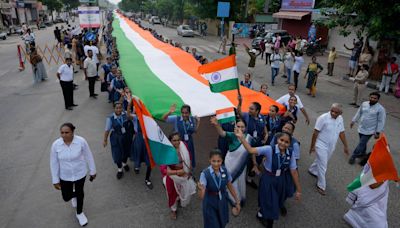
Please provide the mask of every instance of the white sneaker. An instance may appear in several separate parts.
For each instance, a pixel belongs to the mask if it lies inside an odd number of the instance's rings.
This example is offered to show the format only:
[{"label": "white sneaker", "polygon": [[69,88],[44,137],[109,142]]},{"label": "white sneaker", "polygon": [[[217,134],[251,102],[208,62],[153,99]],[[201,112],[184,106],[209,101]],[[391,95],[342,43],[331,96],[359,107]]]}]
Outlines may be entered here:
[{"label": "white sneaker", "polygon": [[88,224],[88,220],[84,213],[83,212],[80,214],[76,214],[76,216],[78,220],[80,225],[82,226],[86,226]]},{"label": "white sneaker", "polygon": [[75,197],[71,199],[71,203],[73,208],[76,208],[77,206],[77,198]]}]

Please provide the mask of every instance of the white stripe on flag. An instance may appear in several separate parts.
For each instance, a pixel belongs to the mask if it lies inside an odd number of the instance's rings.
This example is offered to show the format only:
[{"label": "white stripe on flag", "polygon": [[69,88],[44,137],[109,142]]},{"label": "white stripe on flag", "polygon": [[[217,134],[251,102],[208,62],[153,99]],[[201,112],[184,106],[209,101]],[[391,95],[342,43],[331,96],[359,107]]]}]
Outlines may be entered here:
[{"label": "white stripe on flag", "polygon": [[217,114],[216,116],[217,120],[223,119],[226,118],[233,117],[235,116],[235,112],[224,112],[226,113]]},{"label": "white stripe on flag", "polygon": [[[204,74],[203,76],[212,84],[220,83],[228,80],[238,78],[237,69],[237,68],[235,65],[234,67],[230,67],[222,70],[211,73]],[[215,74],[218,73],[220,78],[217,77],[215,78],[211,76]]]},{"label": "white stripe on flag", "polygon": [[225,96],[218,93],[212,93],[208,85],[203,84],[179,68],[167,54],[154,47],[147,41],[131,28],[129,26],[123,19],[120,19],[120,24],[121,28],[127,37],[141,53],[150,69],[154,72],[154,74],[182,99],[185,103],[191,105],[192,109],[192,114],[200,117],[214,114],[215,110],[234,106]]},{"label": "white stripe on flag", "polygon": [[149,117],[150,116],[143,115],[144,125],[146,129],[146,133],[149,140],[153,140],[152,141],[161,143],[165,145],[173,147],[169,140],[168,139],[165,135],[162,130],[158,125],[153,118]]}]

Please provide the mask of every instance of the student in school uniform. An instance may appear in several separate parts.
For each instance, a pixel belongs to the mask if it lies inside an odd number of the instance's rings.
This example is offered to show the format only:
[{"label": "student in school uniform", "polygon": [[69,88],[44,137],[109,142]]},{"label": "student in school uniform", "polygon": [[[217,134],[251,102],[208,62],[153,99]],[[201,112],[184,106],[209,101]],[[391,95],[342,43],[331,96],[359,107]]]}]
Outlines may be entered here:
[{"label": "student in school uniform", "polygon": [[[127,109],[127,115],[132,116],[132,118],[134,129],[135,135],[132,144],[130,154],[131,158],[134,162],[134,170],[135,174],[139,174],[140,172],[140,168],[142,163],[145,163],[146,167],[145,182],[146,187],[152,190],[153,186],[152,182],[150,178],[152,170],[148,154],[147,148],[146,148],[144,139],[142,129],[139,122],[137,117],[134,113],[134,109],[132,107],[132,102],[129,102]],[[132,100],[131,98],[130,101]]]},{"label": "student in school uniform", "polygon": [[106,119],[106,124],[104,136],[103,146],[106,147],[108,143],[108,136],[110,136],[110,140],[112,156],[114,162],[117,166],[118,170],[116,175],[117,179],[121,179],[123,176],[123,168],[127,173],[130,169],[127,163],[127,160],[129,155],[130,149],[126,142],[129,136],[133,130],[132,122],[132,116],[126,114],[123,110],[122,104],[118,102],[114,104],[114,113]]},{"label": "student in school uniform", "polygon": [[[218,135],[226,139],[228,143],[229,149],[224,160],[224,164],[227,170],[232,176],[232,183],[234,187],[238,198],[241,202],[241,206],[245,203],[246,197],[246,172],[247,160],[248,154],[245,149],[238,140],[234,133],[235,132],[228,132],[224,131],[217,121],[216,117],[212,117],[210,120],[211,124],[216,128]],[[244,133],[246,129],[246,124],[242,119],[238,119],[235,127],[240,129]],[[232,206],[235,202],[232,195],[228,195]],[[251,142],[252,138],[249,134],[246,134],[246,141]]]},{"label": "student in school uniform", "polygon": [[196,165],[194,144],[192,135],[196,132],[199,126],[200,122],[200,118],[195,116],[191,116],[191,110],[190,106],[185,104],[181,108],[181,115],[172,115],[176,110],[176,104],[172,104],[170,108],[169,112],[163,115],[162,119],[169,123],[174,124],[174,131],[179,132],[181,138],[183,142],[184,142],[188,145],[189,151],[191,155],[192,161],[192,166],[194,169]]},{"label": "student in school uniform", "polygon": [[[246,132],[251,135],[253,139],[251,143],[252,146],[262,146],[267,142],[268,138],[268,132],[266,124],[265,117],[260,114],[261,109],[261,105],[257,102],[253,102],[250,106],[248,112],[243,112],[242,114],[241,107],[242,100],[239,96],[239,103],[237,108],[238,114],[247,124]],[[251,155],[248,159],[247,169],[248,173],[247,182],[252,188],[257,189],[257,185],[252,178],[254,175],[253,169],[257,164],[261,162],[261,157],[256,157],[255,155]]]},{"label": "student in school uniform", "polygon": [[[291,142],[289,146],[289,150],[292,150],[292,153],[296,160],[296,163],[300,158],[300,142],[293,136],[295,128],[295,124],[294,124],[291,122],[286,122],[282,127],[282,132],[289,133],[287,134],[291,135]],[[277,144],[277,139],[276,134],[275,134],[270,143],[271,146],[273,146]],[[278,132],[277,134],[279,134]]]},{"label": "student in school uniform", "polygon": [[198,186],[200,198],[203,200],[202,203],[203,216],[204,228],[222,228],[226,226],[229,221],[228,194],[228,190],[232,194],[236,203],[232,211],[234,215],[238,215],[240,211],[240,201],[237,197],[236,192],[231,182],[232,178],[225,167],[222,164],[222,153],[218,150],[212,150],[209,157],[210,166],[203,170],[200,176],[200,181],[197,186]]},{"label": "student in school uniform", "polygon": [[252,84],[251,75],[250,73],[246,73],[245,72],[244,77],[245,80],[240,81],[240,85],[243,86],[247,87],[248,88],[253,90],[254,88]]},{"label": "student in school uniform", "polygon": [[283,104],[286,108],[286,112],[282,115],[281,119],[281,123],[282,125],[288,122],[291,122],[295,124],[297,121],[298,106],[297,105],[297,97],[295,96],[291,96],[288,102]]},{"label": "student in school uniform", "polygon": [[112,103],[114,100],[114,91],[111,85],[112,80],[116,77],[118,68],[117,67],[114,63],[111,68],[111,70],[107,75],[105,79],[106,82],[108,86],[108,103]]},{"label": "student in school uniform", "polygon": [[278,219],[280,213],[284,215],[288,212],[287,211],[284,205],[286,199],[295,195],[296,200],[300,200],[301,196],[301,188],[298,176],[297,166],[295,157],[293,155],[293,151],[288,148],[291,142],[291,136],[287,133],[284,132],[276,134],[277,142],[276,146],[271,146],[251,147],[249,143],[245,140],[244,134],[239,130],[235,128],[235,134],[240,141],[249,153],[254,154],[262,155],[266,158],[263,162],[263,166],[264,170],[260,180],[258,196],[259,210],[256,217],[268,228],[272,228],[274,220]]},{"label": "student in school uniform", "polygon": [[126,85],[122,76],[122,74],[120,70],[117,70],[116,75],[116,76],[111,82],[110,87],[113,92],[113,102],[117,102],[120,98],[121,94],[126,86]]},{"label": "student in school uniform", "polygon": [[275,105],[271,105],[270,108],[268,115],[265,116],[266,127],[268,132],[268,138],[266,142],[264,143],[268,146],[273,136],[277,133],[281,131],[281,117],[278,113],[279,111],[279,107]]}]

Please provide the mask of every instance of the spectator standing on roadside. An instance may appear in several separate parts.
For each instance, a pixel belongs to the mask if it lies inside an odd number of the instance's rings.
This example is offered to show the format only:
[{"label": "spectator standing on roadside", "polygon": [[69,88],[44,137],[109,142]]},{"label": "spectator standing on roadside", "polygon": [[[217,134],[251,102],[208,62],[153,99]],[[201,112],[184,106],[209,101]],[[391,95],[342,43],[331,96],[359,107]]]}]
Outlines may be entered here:
[{"label": "spectator standing on roadside", "polygon": [[261,59],[263,59],[265,50],[265,44],[266,44],[264,39],[261,39],[261,40],[259,44],[259,48],[261,55]]},{"label": "spectator standing on roadside", "polygon": [[38,83],[42,81],[45,81],[48,77],[47,78],[47,73],[43,63],[42,57],[38,54],[35,48],[33,48],[32,50],[31,48],[30,61],[31,65],[32,63],[32,67],[34,82],[34,84]]},{"label": "spectator standing on roadside", "polygon": [[368,65],[363,64],[360,68],[354,79],[354,84],[353,91],[354,89],[353,102],[349,104],[352,105],[353,105],[358,108],[359,106],[359,100],[361,100],[362,96],[362,92],[363,92],[366,86],[366,81],[369,75],[368,71],[369,69]]},{"label": "spectator standing on roadside", "polygon": [[396,62],[396,58],[395,57],[391,57],[389,62],[387,63],[385,68],[383,72],[382,81],[381,80],[379,91],[385,91],[385,94],[388,94],[390,86],[391,81],[393,76],[399,73],[399,68],[397,64],[394,62]]},{"label": "spectator standing on roadside", "polygon": [[94,45],[93,45],[91,41],[90,42],[86,42],[88,43],[84,46],[84,53],[87,58],[88,56],[88,50],[91,50],[93,55],[93,57],[92,57],[96,65],[96,69],[98,72],[98,68],[100,63],[99,64],[99,59],[100,53],[98,48]]},{"label": "spectator standing on roadside", "polygon": [[229,55],[236,55],[236,45],[233,41],[231,44],[231,46],[229,50]]},{"label": "spectator standing on roadside", "polygon": [[218,53],[220,53],[220,50],[223,55],[227,54],[226,53],[226,49],[227,39],[226,35],[224,35],[221,41],[221,43],[218,50]]},{"label": "spectator standing on roadside", "polygon": [[84,185],[89,166],[90,181],[93,181],[96,177],[96,169],[93,155],[86,140],[82,137],[74,134],[75,126],[70,123],[64,123],[60,128],[60,135],[62,136],[53,142],[50,153],[50,166],[53,184],[55,189],[60,190],[64,201],[67,202],[71,200],[72,207],[76,208],[76,217],[82,227],[88,224],[88,220],[83,211]]},{"label": "spectator standing on roadside", "polygon": [[327,75],[329,76],[333,76],[334,63],[336,58],[337,58],[337,55],[335,47],[332,47],[329,53],[328,58]]},{"label": "spectator standing on roadside", "polygon": [[317,61],[316,57],[314,55],[312,58],[312,62],[309,64],[305,75],[304,76],[305,79],[308,75],[306,88],[310,90],[309,91],[307,94],[308,95],[312,95],[310,96],[315,97],[316,95],[316,86],[319,73],[321,73],[323,69],[323,68]]},{"label": "spectator standing on roadside", "polygon": [[270,55],[271,56],[273,52],[273,43],[270,41],[269,41],[265,43],[265,56],[266,66],[269,63],[271,65]]},{"label": "spectator standing on roadside", "polygon": [[98,75],[96,64],[96,63],[93,57],[93,53],[92,50],[88,50],[87,55],[88,53],[88,55],[84,62],[84,69],[85,79],[88,80],[89,84],[89,93],[90,97],[97,99],[98,94],[95,94],[94,89],[95,91],[95,86],[96,78]]},{"label": "spectator standing on roadside", "polygon": [[378,92],[372,92],[369,97],[369,101],[364,101],[351,121],[350,128],[352,128],[356,122],[358,125],[358,131],[360,140],[351,157],[349,160],[349,164],[354,164],[357,157],[358,158],[363,158],[366,154],[366,149],[369,139],[374,135],[375,139],[379,138],[380,134],[384,129],[386,118],[386,112],[383,106],[379,103],[380,95]]},{"label": "spectator standing on roadside", "polygon": [[354,76],[357,64],[360,55],[361,49],[361,45],[363,45],[359,42],[355,42],[355,39],[353,39],[353,48],[350,48],[345,45],[347,44],[344,44],[344,46],[347,50],[351,50],[352,51],[349,62],[349,73],[347,74],[349,77],[353,77]]}]

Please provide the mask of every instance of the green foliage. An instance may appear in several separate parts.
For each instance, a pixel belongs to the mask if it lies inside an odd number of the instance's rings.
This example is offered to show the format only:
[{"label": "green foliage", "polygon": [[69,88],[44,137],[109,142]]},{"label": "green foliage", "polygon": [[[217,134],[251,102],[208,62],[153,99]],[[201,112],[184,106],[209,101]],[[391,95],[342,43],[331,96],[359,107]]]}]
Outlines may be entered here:
[{"label": "green foliage", "polygon": [[343,35],[349,35],[354,28],[358,29],[356,32],[359,37],[365,32],[367,36],[376,40],[379,40],[387,38],[394,38],[398,39],[400,35],[400,27],[397,19],[400,14],[400,4],[398,0],[355,0],[351,1],[347,0],[323,0],[326,7],[337,9],[336,14],[331,15],[329,19],[325,23],[329,28],[339,27]]},{"label": "green foliage", "polygon": [[60,11],[62,9],[63,5],[59,0],[41,0],[42,3],[47,6],[50,11]]},{"label": "green foliage", "polygon": [[59,0],[66,8],[69,11],[78,7],[79,5],[80,7],[80,3],[79,0]]}]

